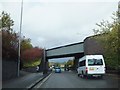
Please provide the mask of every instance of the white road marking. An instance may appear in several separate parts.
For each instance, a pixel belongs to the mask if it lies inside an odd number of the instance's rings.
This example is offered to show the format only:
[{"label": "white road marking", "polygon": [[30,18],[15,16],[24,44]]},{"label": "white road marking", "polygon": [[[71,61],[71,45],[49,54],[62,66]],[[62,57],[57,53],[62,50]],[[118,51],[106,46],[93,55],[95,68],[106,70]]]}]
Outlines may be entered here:
[{"label": "white road marking", "polygon": [[45,83],[45,81],[47,81],[52,74],[52,73],[46,77],[42,82],[39,82],[41,83],[34,87],[35,88],[40,88],[43,83]]}]

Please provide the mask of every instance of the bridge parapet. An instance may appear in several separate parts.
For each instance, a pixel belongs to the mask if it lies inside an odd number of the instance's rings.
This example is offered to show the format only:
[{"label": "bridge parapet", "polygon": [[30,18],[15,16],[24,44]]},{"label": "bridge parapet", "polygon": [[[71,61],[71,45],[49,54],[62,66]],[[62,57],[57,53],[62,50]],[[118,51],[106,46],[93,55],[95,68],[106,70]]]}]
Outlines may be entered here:
[{"label": "bridge parapet", "polygon": [[64,46],[54,48],[46,50],[47,56],[47,57],[58,56],[65,55],[69,55],[79,53],[83,53],[84,51],[84,43],[82,42],[78,43],[77,43]]}]

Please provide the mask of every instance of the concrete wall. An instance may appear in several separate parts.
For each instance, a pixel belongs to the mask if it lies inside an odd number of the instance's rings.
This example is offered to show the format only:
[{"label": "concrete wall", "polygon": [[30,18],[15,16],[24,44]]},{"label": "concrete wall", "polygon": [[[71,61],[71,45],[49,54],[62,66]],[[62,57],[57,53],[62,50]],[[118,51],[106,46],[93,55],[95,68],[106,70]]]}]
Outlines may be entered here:
[{"label": "concrete wall", "polygon": [[87,55],[94,54],[92,55],[99,54],[103,54],[103,49],[101,43],[98,41],[93,37],[89,37],[85,39],[84,42],[84,54]]},{"label": "concrete wall", "polygon": [[36,68],[38,67],[36,66],[32,66],[34,67],[30,67],[22,69],[22,71],[31,72],[32,73],[36,73],[37,72]]},{"label": "concrete wall", "polygon": [[17,61],[11,60],[2,60],[2,80],[5,81],[3,80],[8,80],[8,79],[17,77]]}]

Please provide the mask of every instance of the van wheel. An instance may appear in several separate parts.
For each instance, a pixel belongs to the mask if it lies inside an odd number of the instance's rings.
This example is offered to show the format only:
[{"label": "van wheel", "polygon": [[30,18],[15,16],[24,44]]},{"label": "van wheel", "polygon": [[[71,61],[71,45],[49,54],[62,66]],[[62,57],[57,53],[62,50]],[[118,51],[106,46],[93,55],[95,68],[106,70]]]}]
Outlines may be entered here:
[{"label": "van wheel", "polygon": [[87,75],[84,75],[85,78],[87,78]]},{"label": "van wheel", "polygon": [[84,75],[82,70],[81,78],[84,78]]}]

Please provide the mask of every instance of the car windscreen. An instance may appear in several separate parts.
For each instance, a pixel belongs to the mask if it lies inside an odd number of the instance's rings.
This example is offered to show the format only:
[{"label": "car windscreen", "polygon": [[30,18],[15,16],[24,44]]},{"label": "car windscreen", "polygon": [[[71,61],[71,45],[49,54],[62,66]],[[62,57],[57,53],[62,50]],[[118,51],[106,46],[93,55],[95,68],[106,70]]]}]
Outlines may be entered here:
[{"label": "car windscreen", "polygon": [[103,63],[102,59],[88,59],[88,64],[89,66],[96,65],[103,65]]}]

